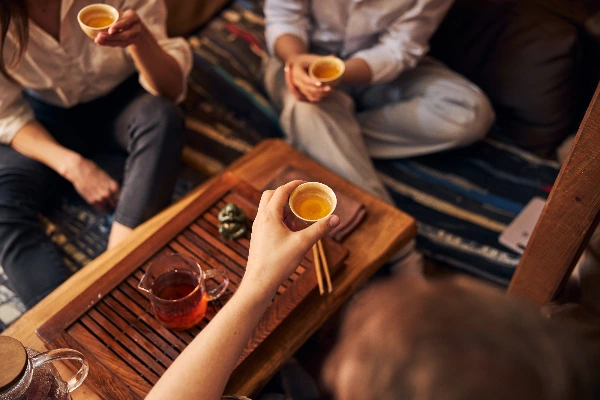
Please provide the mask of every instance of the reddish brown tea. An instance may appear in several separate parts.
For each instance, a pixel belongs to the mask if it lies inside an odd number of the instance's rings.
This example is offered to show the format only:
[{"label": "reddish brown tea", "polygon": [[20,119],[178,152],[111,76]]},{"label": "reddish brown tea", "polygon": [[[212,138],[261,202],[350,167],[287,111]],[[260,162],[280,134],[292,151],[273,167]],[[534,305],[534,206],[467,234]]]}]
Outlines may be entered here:
[{"label": "reddish brown tea", "polygon": [[[166,273],[160,276],[152,289],[156,296],[164,300],[178,300],[187,296],[195,290],[199,283],[194,275],[189,280],[188,277],[182,275],[192,275],[186,272],[174,272],[170,273]],[[166,282],[160,282],[161,279]]]},{"label": "reddish brown tea", "polygon": [[198,324],[203,319],[206,312],[207,304],[207,298],[204,292],[199,285],[198,277],[189,271],[182,271],[174,270],[160,275],[153,283],[151,290],[155,297],[153,304],[155,312],[155,316],[160,320],[162,324],[171,329],[182,330],[188,329]]}]

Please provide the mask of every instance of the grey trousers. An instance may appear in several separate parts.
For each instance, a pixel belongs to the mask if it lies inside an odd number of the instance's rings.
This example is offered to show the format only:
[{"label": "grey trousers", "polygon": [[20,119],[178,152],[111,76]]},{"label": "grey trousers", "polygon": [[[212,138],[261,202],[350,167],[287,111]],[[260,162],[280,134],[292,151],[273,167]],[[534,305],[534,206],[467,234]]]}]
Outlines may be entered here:
[{"label": "grey trousers", "polygon": [[426,57],[415,69],[404,72],[391,83],[340,88],[335,90],[323,102],[313,103],[298,100],[286,89],[282,63],[276,59],[270,59],[265,67],[265,86],[272,103],[280,112],[280,122],[290,144],[320,163],[365,190],[389,202],[391,198],[376,174],[371,158],[402,158],[422,155],[467,145],[481,139],[489,131],[494,119],[494,112],[485,94],[475,85],[437,61]]}]

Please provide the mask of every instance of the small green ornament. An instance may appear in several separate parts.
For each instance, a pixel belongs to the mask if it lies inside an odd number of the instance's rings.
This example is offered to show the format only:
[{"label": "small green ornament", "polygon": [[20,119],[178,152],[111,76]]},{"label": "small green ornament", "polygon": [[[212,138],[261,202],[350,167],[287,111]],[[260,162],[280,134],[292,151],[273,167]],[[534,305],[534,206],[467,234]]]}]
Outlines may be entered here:
[{"label": "small green ornament", "polygon": [[246,216],[243,210],[235,204],[229,203],[218,213],[219,229],[219,233],[224,237],[228,239],[236,239],[244,235],[247,231]]}]

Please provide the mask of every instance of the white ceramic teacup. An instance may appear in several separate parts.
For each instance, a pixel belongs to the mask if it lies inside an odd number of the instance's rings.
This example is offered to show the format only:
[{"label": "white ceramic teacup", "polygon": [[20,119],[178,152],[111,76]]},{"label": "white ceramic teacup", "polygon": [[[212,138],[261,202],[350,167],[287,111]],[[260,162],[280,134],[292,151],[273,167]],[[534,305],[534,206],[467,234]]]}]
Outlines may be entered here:
[{"label": "white ceramic teacup", "polygon": [[[95,39],[98,33],[103,32],[107,32],[110,27],[119,19],[119,11],[110,5],[102,4],[93,4],[85,7],[80,10],[77,16],[78,21],[81,28],[86,35],[92,39]],[[103,18],[107,19],[108,24],[103,24],[99,26],[93,22]]]},{"label": "white ceramic teacup", "polygon": [[[317,221],[332,215],[337,205],[337,198],[333,190],[328,186],[319,182],[307,182],[298,186],[292,193],[289,198],[289,207],[296,218],[307,225],[309,225]],[[315,219],[306,218],[306,215],[302,215],[300,210],[296,209],[298,202],[301,198],[308,196],[316,196],[325,200],[330,208],[327,214]]]},{"label": "white ceramic teacup", "polygon": [[[345,65],[344,61],[334,56],[325,56],[313,62],[309,67],[308,72],[310,77],[333,87],[340,83],[345,72]],[[322,75],[322,71],[326,69],[329,71],[335,70],[336,74],[329,76]]]}]

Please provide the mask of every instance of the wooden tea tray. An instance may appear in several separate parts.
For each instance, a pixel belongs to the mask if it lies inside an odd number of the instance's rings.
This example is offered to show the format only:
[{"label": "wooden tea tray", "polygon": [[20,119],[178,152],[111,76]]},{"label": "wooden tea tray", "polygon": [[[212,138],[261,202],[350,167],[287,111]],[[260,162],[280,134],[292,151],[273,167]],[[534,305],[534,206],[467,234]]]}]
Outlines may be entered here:
[{"label": "wooden tea tray", "polygon": [[[261,194],[231,173],[226,173],[213,181],[203,196],[181,211],[166,225],[133,251],[68,306],[59,311],[35,332],[51,348],[67,347],[81,351],[89,360],[90,370],[86,383],[105,399],[142,399],[171,363],[213,317],[236,290],[244,274],[248,253],[250,235],[231,241],[221,238],[217,229],[217,213],[227,203],[232,201],[244,209],[250,220],[255,218]],[[220,267],[228,270],[230,282],[227,292],[222,298],[210,304],[204,320],[194,328],[181,332],[167,330],[151,314],[147,297],[136,287],[149,264],[155,257],[166,252],[178,252],[192,255],[205,267]],[[261,343],[290,313],[310,293],[317,290],[317,282],[312,260],[312,252],[309,252],[293,275],[282,284],[250,340],[238,363],[259,347]],[[339,269],[348,255],[348,251],[338,243],[326,237],[324,244],[332,274]]]}]

